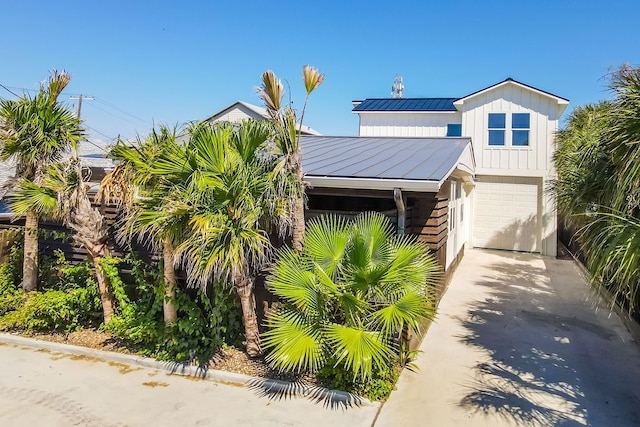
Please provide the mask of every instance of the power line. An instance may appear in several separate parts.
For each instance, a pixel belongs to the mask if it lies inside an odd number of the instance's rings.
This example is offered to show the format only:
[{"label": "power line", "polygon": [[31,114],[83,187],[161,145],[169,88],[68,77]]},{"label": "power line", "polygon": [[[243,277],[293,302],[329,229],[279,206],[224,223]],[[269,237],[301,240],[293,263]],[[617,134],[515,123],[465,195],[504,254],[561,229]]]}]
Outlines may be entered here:
[{"label": "power line", "polygon": [[102,99],[98,98],[96,100],[100,103],[101,103],[122,113],[138,120],[148,125],[150,123],[149,121],[129,113],[114,105]]},{"label": "power line", "polygon": [[0,86],[10,93],[17,97],[19,97],[19,95],[18,95],[2,84],[0,84]]},{"label": "power line", "polygon": [[[94,104],[90,104],[92,108],[95,108],[105,113],[117,118],[117,119],[125,121],[136,126],[139,126],[140,124],[129,119],[111,112],[98,106]],[[147,124],[146,121],[145,124]]]}]

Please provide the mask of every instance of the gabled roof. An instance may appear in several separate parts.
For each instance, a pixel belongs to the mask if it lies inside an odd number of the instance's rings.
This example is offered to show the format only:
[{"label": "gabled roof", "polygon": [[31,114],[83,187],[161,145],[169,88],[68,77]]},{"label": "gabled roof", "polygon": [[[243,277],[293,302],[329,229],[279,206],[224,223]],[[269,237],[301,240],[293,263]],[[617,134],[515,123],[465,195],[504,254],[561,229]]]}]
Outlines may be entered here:
[{"label": "gabled roof", "polygon": [[352,110],[357,113],[363,111],[417,111],[450,112],[457,111],[453,103],[458,98],[368,98],[363,101]]},{"label": "gabled roof", "polygon": [[363,101],[354,101],[355,106],[352,111],[355,113],[368,112],[456,112],[461,105],[467,100],[486,92],[507,84],[513,84],[547,97],[555,99],[559,105],[566,107],[569,103],[569,100],[526,84],[517,81],[511,78],[508,78],[503,81],[487,87],[460,98],[368,98]]},{"label": "gabled roof", "polygon": [[454,103],[454,105],[461,105],[467,100],[491,90],[508,84],[513,84],[532,91],[544,96],[552,98],[556,100],[558,104],[565,105],[569,105],[569,100],[558,96],[551,93],[520,82],[510,78],[505,79],[505,80],[477,91],[458,99]]},{"label": "gabled roof", "polygon": [[392,189],[396,187],[410,191],[437,192],[446,179],[457,169],[468,175],[473,175],[475,166],[470,137],[454,138],[342,137],[307,136],[301,138],[302,150],[302,163],[306,181],[312,186],[319,187],[371,189]]},{"label": "gabled roof", "polygon": [[[230,105],[215,113],[202,121],[214,122],[235,109],[238,109],[250,117],[256,119],[270,119],[269,115],[266,109],[243,101],[238,100]],[[310,135],[320,135],[320,133],[306,125],[302,125],[302,133]]]}]

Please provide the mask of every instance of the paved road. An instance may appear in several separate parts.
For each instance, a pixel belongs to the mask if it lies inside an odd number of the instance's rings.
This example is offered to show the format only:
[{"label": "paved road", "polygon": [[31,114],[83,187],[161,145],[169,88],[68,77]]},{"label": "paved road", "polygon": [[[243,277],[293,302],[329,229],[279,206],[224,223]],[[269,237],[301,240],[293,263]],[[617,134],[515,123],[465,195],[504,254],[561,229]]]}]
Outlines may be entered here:
[{"label": "paved road", "polygon": [[267,392],[263,386],[244,387],[222,382],[190,379],[110,359],[108,355],[76,356],[69,353],[28,347],[23,343],[3,344],[7,337],[0,334],[0,426],[198,426],[371,426],[376,419],[375,426],[640,426],[640,349],[616,316],[611,316],[582,278],[574,263],[525,254],[473,250],[466,253],[441,303],[439,318],[431,327],[421,347],[424,352],[418,357],[419,372],[403,371],[397,389],[375,418],[380,405],[367,403],[359,405],[339,397],[311,399]]},{"label": "paved road", "polygon": [[381,410],[376,426],[583,426],[640,427],[640,349],[616,315],[612,315],[584,280],[575,262],[507,252],[472,250],[465,254],[440,305],[440,314],[423,341],[417,363],[421,369],[417,374],[404,370],[395,392]]},{"label": "paved road", "polygon": [[0,425],[5,426],[159,426],[317,426],[335,425],[371,426],[379,405],[363,404],[359,406],[337,399],[316,401],[307,398],[293,397],[280,393],[270,395],[261,386],[249,387],[171,375],[164,371],[106,360],[93,356],[81,356],[0,342]]}]

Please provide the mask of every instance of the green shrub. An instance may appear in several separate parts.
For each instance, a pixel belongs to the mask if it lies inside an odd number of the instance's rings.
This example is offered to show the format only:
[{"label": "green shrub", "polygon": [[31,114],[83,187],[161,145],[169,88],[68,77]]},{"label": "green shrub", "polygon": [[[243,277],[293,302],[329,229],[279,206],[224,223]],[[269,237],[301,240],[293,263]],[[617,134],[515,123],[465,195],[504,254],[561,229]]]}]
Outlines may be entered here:
[{"label": "green shrub", "polygon": [[43,292],[32,292],[24,299],[24,304],[0,318],[0,329],[17,329],[29,331],[39,331],[50,330],[67,333],[77,329],[95,324],[95,313],[100,309],[97,286],[64,291],[60,290],[50,290]]},{"label": "green shrub", "polygon": [[[178,316],[177,322],[169,328],[165,327],[163,319],[163,302],[165,293],[161,275],[142,262],[130,256],[124,260],[113,258],[104,258],[103,267],[110,280],[116,302],[117,314],[105,328],[135,346],[143,353],[163,360],[182,361],[196,360],[201,364],[207,363],[223,344],[235,344],[239,339],[242,328],[240,306],[236,295],[215,285],[209,295],[200,290],[184,290],[177,286],[175,304]],[[126,283],[120,276],[118,266],[124,262],[131,267],[132,283]]]}]

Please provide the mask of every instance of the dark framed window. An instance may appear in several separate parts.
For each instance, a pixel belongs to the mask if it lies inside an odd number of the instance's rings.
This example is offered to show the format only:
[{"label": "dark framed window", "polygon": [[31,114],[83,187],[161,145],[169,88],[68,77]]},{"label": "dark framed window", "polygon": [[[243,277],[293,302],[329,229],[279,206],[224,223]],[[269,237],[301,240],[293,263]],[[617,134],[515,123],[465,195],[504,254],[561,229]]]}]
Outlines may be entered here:
[{"label": "dark framed window", "polygon": [[512,116],[512,128],[515,129],[529,129],[530,127],[530,114],[528,113],[513,113]]},{"label": "dark framed window", "polygon": [[452,137],[461,137],[462,135],[462,125],[460,124],[447,124],[447,135],[445,136]]},{"label": "dark framed window", "polygon": [[527,130],[513,130],[512,133],[512,145],[515,146],[529,146],[529,131]]},{"label": "dark framed window", "polygon": [[530,113],[512,113],[512,146],[529,146],[529,139],[530,117]]},{"label": "dark framed window", "polygon": [[506,113],[489,113],[488,118],[489,135],[488,144],[491,146],[505,146]]}]

